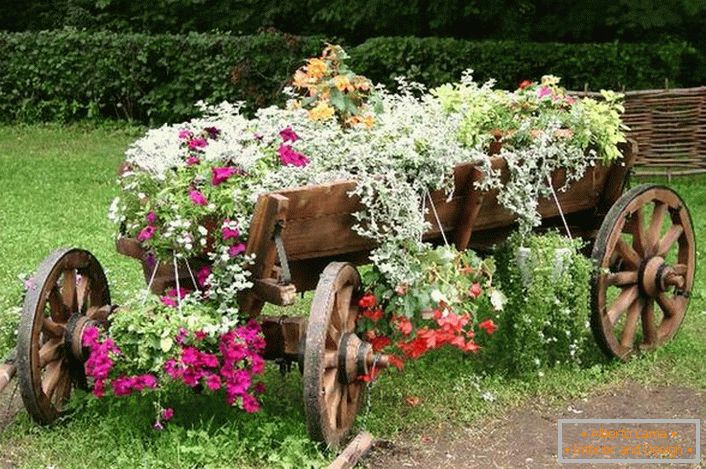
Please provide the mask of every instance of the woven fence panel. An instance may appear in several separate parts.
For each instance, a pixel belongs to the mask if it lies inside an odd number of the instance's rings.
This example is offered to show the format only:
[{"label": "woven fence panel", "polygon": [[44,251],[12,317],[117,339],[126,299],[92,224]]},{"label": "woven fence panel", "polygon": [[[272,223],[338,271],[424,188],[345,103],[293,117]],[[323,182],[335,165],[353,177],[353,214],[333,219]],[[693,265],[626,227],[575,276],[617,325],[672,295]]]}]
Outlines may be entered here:
[{"label": "woven fence panel", "polygon": [[[682,175],[706,173],[706,86],[697,88],[633,91],[625,92],[625,113],[622,120],[631,128],[626,134],[638,142],[639,147],[636,172],[645,175]],[[600,97],[600,94],[591,92],[576,92],[576,96]]]}]

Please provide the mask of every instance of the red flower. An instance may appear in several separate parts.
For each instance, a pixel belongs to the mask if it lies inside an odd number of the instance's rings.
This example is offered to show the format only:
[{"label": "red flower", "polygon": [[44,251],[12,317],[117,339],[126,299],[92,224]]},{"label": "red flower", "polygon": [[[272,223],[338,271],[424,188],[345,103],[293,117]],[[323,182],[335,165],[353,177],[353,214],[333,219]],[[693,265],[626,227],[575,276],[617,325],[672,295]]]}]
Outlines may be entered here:
[{"label": "red flower", "polygon": [[398,344],[400,349],[408,356],[411,358],[418,358],[428,351],[429,348],[427,339],[423,337],[419,336],[407,343],[401,342]]},{"label": "red flower", "polygon": [[477,298],[481,295],[482,291],[480,284],[476,282],[471,287],[468,292],[468,295],[473,298]]},{"label": "red flower", "polygon": [[393,366],[399,370],[402,370],[404,366],[404,361],[400,358],[395,355],[388,355],[388,361],[391,366]]},{"label": "red flower", "polygon": [[373,352],[378,352],[380,351],[392,343],[389,337],[385,336],[380,336],[372,339],[370,342],[372,346]]},{"label": "red flower", "polygon": [[373,310],[367,310],[362,313],[364,317],[365,317],[375,322],[379,321],[383,316],[383,311],[380,309],[377,309]]},{"label": "red flower", "polygon": [[397,328],[404,336],[408,335],[412,332],[413,328],[411,321],[406,317],[402,316],[394,320]]},{"label": "red flower", "polygon": [[521,90],[530,86],[534,83],[529,80],[523,80],[519,85],[518,89],[520,89]]},{"label": "red flower", "polygon": [[361,308],[372,308],[376,303],[376,299],[374,295],[370,293],[369,293],[365,295],[359,300],[358,305]]},{"label": "red flower", "polygon": [[480,323],[478,326],[479,329],[483,329],[488,335],[492,335],[495,331],[497,327],[491,319],[489,319]]}]

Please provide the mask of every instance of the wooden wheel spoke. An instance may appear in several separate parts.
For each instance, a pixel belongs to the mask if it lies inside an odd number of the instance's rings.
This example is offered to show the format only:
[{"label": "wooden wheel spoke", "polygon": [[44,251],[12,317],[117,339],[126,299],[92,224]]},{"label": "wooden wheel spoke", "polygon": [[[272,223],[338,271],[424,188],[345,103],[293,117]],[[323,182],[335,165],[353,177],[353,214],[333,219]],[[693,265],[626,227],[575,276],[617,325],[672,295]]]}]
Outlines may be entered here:
[{"label": "wooden wheel spoke", "polygon": [[338,367],[338,351],[326,350],[324,356],[324,368],[328,370],[329,369]]},{"label": "wooden wheel spoke", "polygon": [[77,310],[84,313],[88,305],[88,301],[90,296],[90,278],[86,275],[82,275],[76,287],[77,291]]},{"label": "wooden wheel spoke", "polygon": [[658,242],[660,233],[666,212],[668,207],[667,204],[661,201],[655,201],[654,209],[646,235],[646,242],[650,249],[648,253],[650,255],[654,253]]},{"label": "wooden wheel spoke", "polygon": [[76,273],[74,269],[70,269],[63,272],[63,279],[61,292],[62,294],[63,303],[71,314],[78,310],[77,286],[76,281]]},{"label": "wooden wheel spoke", "polygon": [[679,306],[674,298],[670,298],[665,292],[661,292],[657,297],[656,300],[661,309],[666,317],[669,318],[675,316],[678,312]]},{"label": "wooden wheel spoke", "polygon": [[644,305],[643,299],[638,298],[629,306],[624,328],[622,332],[620,342],[623,347],[632,348],[635,340],[635,336],[637,325],[640,316],[640,312]]},{"label": "wooden wheel spoke", "polygon": [[64,365],[63,360],[57,360],[47,364],[45,375],[42,381],[42,390],[49,400],[51,400],[53,395],[56,390],[61,379],[64,373],[68,375],[68,371]]},{"label": "wooden wheel spoke", "polygon": [[677,240],[681,237],[684,232],[683,226],[679,225],[673,225],[664,235],[659,242],[657,249],[656,255],[663,257],[667,254]]},{"label": "wooden wheel spoke", "polygon": [[62,338],[64,333],[64,328],[61,324],[54,322],[51,318],[45,317],[42,322],[42,332],[54,337]]},{"label": "wooden wheel spoke", "polygon": [[638,274],[637,271],[620,271],[622,272],[610,273],[606,274],[607,284],[613,286],[625,286],[632,285],[637,283]]},{"label": "wooden wheel spoke", "polygon": [[631,215],[630,232],[633,238],[633,243],[632,245],[635,250],[641,257],[645,257],[646,249],[644,227],[644,217],[642,207],[640,207]]},{"label": "wooden wheel spoke", "polygon": [[684,264],[674,264],[672,267],[676,275],[683,276],[687,275],[687,266]]},{"label": "wooden wheel spoke", "polygon": [[654,300],[648,299],[641,313],[642,318],[643,336],[643,340],[644,344],[650,346],[656,344],[657,338],[657,331],[654,310]]},{"label": "wooden wheel spoke", "polygon": [[39,351],[39,367],[44,368],[48,364],[62,358],[63,344],[63,340],[53,339],[43,344]]},{"label": "wooden wheel spoke", "polygon": [[611,325],[615,325],[619,317],[637,298],[639,294],[638,288],[636,285],[623,289],[606,313],[610,321]]},{"label": "wooden wheel spoke", "polygon": [[66,322],[70,314],[69,314],[68,310],[64,304],[63,299],[58,287],[54,285],[50,291],[47,298],[49,305],[51,313],[51,317],[55,320],[59,322]]},{"label": "wooden wheel spoke", "polygon": [[91,306],[86,312],[86,316],[90,319],[98,321],[106,321],[113,310],[111,305],[105,305],[99,308],[95,306]]},{"label": "wooden wheel spoke", "polygon": [[354,324],[350,324],[350,316],[351,302],[353,290],[353,285],[347,286],[340,291],[336,293],[336,313],[339,317],[341,322],[340,323],[343,332],[347,332],[353,329]]},{"label": "wooden wheel spoke", "polygon": [[337,410],[337,419],[338,427],[343,427],[347,418],[348,413],[349,397],[349,385],[343,385],[342,390],[340,396],[339,406]]},{"label": "wooden wheel spoke", "polygon": [[641,262],[641,258],[635,250],[630,246],[622,239],[618,239],[615,247],[616,251],[627,265],[632,269],[636,270],[639,266]]}]

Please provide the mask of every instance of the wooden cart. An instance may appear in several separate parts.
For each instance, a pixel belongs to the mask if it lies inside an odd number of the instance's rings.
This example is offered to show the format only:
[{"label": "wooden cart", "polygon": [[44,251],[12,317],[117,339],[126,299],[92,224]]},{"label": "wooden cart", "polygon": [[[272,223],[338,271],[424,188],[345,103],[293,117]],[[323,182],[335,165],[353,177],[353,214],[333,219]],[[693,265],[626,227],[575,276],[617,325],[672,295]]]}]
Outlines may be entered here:
[{"label": "wooden cart", "polygon": [[[266,340],[266,359],[298,363],[303,371],[304,396],[307,424],[311,437],[335,447],[347,436],[358,411],[365,385],[357,378],[369,373],[371,366],[387,366],[386,356],[374,356],[371,346],[354,333],[358,298],[363,294],[356,265],[366,263],[374,244],[352,231],[353,214],[362,208],[358,200],[348,195],[355,183],[343,181],[328,184],[289,189],[259,197],[248,237],[248,253],[257,255],[252,270],[255,286],[240,298],[242,308],[260,321]],[[592,281],[592,327],[596,339],[606,353],[625,360],[637,351],[654,349],[674,336],[684,317],[693,285],[695,264],[695,240],[688,208],[674,191],[664,186],[641,185],[623,193],[627,177],[635,158],[635,143],[623,146],[624,159],[611,166],[595,166],[555,200],[542,200],[539,207],[544,226],[559,226],[559,205],[572,232],[594,242],[592,255],[597,268]],[[61,249],[51,254],[38,268],[34,285],[27,293],[20,328],[15,362],[6,364],[0,386],[17,370],[22,397],[32,419],[45,424],[55,421],[73,386],[86,386],[82,363],[85,358],[80,339],[86,326],[106,319],[113,311],[105,275],[95,256],[81,249]],[[483,249],[503,240],[513,228],[515,216],[499,205],[496,191],[482,192],[473,185],[483,175],[475,165],[463,164],[455,168],[456,193],[450,201],[442,192],[430,194],[445,232],[459,249]],[[156,294],[176,285],[173,266],[150,265],[146,253],[134,239],[120,239],[117,244],[118,251],[142,261],[145,277]],[[293,305],[297,292],[315,290],[310,317],[260,316],[263,304]],[[179,284],[194,287],[188,271],[180,265]],[[433,243],[442,240],[438,223],[424,237]],[[491,164],[507,178],[505,161],[496,156]],[[563,176],[561,172],[554,174],[553,187],[561,187]]]}]

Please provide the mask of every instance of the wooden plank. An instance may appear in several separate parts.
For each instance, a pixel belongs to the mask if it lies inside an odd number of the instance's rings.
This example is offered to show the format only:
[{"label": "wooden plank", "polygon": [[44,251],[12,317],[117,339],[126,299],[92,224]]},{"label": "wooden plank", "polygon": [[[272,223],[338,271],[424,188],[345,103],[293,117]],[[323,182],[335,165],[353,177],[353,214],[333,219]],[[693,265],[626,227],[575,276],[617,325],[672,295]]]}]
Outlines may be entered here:
[{"label": "wooden plank", "polygon": [[482,172],[476,168],[473,168],[470,176],[467,181],[467,193],[456,227],[454,237],[454,244],[458,250],[465,250],[469,244],[474,226],[480,210],[484,197],[483,191],[479,190],[475,187],[475,183],[482,178]]},{"label": "wooden plank", "polygon": [[629,139],[626,143],[621,146],[621,150],[623,154],[623,164],[613,164],[608,173],[607,179],[598,204],[598,208],[601,213],[607,213],[611,206],[615,203],[622,193],[625,186],[627,176],[636,159],[638,150],[637,143],[633,140]]},{"label": "wooden plank", "polygon": [[277,280],[272,278],[267,278],[265,279],[255,279],[253,290],[257,297],[265,302],[280,306],[288,306],[293,305],[296,301],[296,297],[297,291],[295,286],[291,284],[285,285],[278,284]]},{"label": "wooden plank", "polygon": [[328,467],[328,469],[349,469],[355,466],[359,459],[365,455],[373,445],[373,436],[368,432],[360,432],[349,444],[344,450]]},{"label": "wooden plank", "polygon": [[[276,253],[273,237],[276,224],[285,222],[289,202],[286,197],[278,194],[264,194],[258,199],[252,220],[247,245],[246,254],[256,256],[254,263],[251,268],[251,272],[254,279],[265,279],[270,278],[275,265]],[[253,317],[259,315],[264,303],[252,289],[242,294],[239,298],[240,309]]]}]

